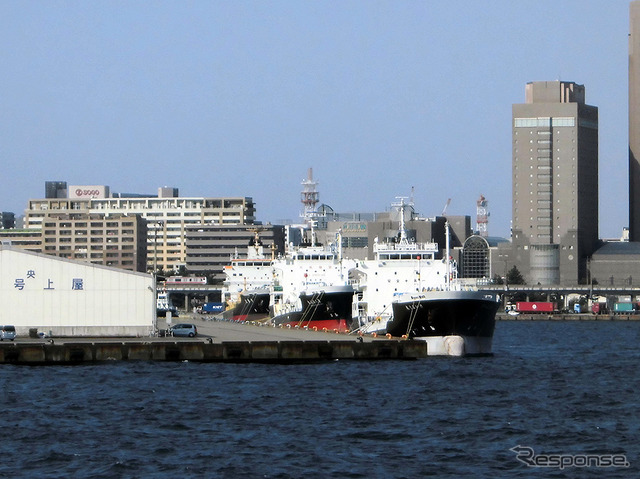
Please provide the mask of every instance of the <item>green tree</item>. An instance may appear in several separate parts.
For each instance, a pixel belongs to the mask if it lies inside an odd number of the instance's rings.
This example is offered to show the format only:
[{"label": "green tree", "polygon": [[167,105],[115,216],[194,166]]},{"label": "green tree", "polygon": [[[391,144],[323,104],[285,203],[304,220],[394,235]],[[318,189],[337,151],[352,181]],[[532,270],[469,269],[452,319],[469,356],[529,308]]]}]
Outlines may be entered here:
[{"label": "green tree", "polygon": [[179,276],[187,276],[189,275],[189,271],[187,269],[185,265],[181,265],[178,267],[177,274]]},{"label": "green tree", "polygon": [[524,285],[525,283],[524,279],[522,275],[516,266],[514,265],[509,271],[506,278],[507,280],[507,284],[520,285]]}]

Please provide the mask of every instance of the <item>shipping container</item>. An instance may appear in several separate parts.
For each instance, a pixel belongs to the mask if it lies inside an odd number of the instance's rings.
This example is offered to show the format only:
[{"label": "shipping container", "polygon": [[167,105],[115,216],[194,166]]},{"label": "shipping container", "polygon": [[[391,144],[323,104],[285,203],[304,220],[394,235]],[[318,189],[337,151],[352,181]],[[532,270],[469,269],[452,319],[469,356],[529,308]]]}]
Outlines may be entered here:
[{"label": "shipping container", "polygon": [[204,303],[202,307],[202,313],[216,313],[223,312],[224,310],[224,304],[222,303],[214,302],[210,302],[208,303]]},{"label": "shipping container", "polygon": [[615,304],[614,308],[614,312],[617,313],[630,313],[634,311],[634,303],[628,302],[619,302]]},{"label": "shipping container", "polygon": [[552,313],[557,311],[556,303],[551,302],[517,302],[516,305],[517,312],[538,313]]}]

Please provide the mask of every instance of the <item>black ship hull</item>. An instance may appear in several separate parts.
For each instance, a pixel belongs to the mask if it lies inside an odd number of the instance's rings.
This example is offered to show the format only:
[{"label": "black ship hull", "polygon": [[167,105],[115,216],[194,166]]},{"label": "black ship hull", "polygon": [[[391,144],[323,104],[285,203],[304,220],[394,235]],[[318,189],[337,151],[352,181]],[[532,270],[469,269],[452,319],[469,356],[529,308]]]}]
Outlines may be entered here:
[{"label": "black ship hull", "polygon": [[387,333],[397,336],[426,340],[433,350],[434,354],[456,355],[477,354],[490,354],[495,324],[495,316],[499,307],[499,302],[496,294],[479,291],[434,291],[422,294],[406,295],[393,303],[393,317],[387,324]]},{"label": "black ship hull", "polygon": [[302,307],[300,311],[290,312],[274,317],[272,321],[276,326],[298,327],[321,330],[346,332],[350,330],[352,319],[352,307],[354,292],[351,287],[332,287],[314,292],[302,293],[300,297]]},{"label": "black ship hull", "polygon": [[237,321],[258,321],[267,319],[269,316],[270,295],[268,291],[252,291],[242,293],[240,297],[240,302],[232,309],[223,314],[223,318]]}]

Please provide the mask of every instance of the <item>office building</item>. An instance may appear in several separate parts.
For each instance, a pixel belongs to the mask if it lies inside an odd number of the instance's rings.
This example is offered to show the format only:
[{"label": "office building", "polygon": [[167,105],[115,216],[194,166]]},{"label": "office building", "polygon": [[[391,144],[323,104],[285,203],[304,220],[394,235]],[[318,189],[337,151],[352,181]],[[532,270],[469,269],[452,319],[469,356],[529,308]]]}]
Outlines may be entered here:
[{"label": "office building", "polygon": [[598,246],[598,108],[585,104],[585,87],[572,82],[551,81],[547,82],[531,82],[526,85],[524,104],[514,104],[512,108],[512,189],[512,221],[513,261],[529,284],[575,284],[587,282],[587,260]]},{"label": "office building", "polygon": [[15,228],[16,224],[15,218],[15,214],[11,212],[0,212],[0,230],[6,230]]},{"label": "office building", "polygon": [[[376,241],[383,242],[392,242],[398,238],[400,222],[397,214],[393,211],[374,214],[374,219],[370,221],[328,221],[326,230],[318,231],[318,237],[321,242],[328,245],[336,243],[338,232],[341,237],[341,248],[343,257],[354,259],[374,258],[374,245]],[[467,237],[471,235],[470,216],[439,216],[432,218],[419,218],[411,212],[406,218],[405,226],[409,240],[423,243],[434,242],[438,244],[440,252],[438,256],[442,256],[446,245],[445,223],[449,220],[450,230],[450,240],[449,244],[451,249],[461,247]]]},{"label": "office building", "polygon": [[45,198],[49,199],[62,198],[67,198],[67,183],[63,181],[45,181]]},{"label": "office building", "polygon": [[200,275],[211,275],[214,282],[221,282],[225,279],[224,268],[230,264],[232,258],[246,259],[249,246],[254,240],[257,231],[263,247],[264,255],[268,258],[283,255],[285,250],[285,227],[280,225],[266,225],[262,226],[244,225],[190,225],[186,227],[186,269],[189,274]]}]

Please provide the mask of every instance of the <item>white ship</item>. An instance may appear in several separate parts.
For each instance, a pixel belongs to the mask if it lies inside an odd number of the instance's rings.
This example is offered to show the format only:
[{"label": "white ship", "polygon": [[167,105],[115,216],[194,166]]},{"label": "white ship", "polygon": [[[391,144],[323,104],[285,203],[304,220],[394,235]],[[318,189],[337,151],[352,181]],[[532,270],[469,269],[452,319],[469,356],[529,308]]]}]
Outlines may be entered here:
[{"label": "white ship", "polygon": [[345,331],[352,329],[352,304],[355,291],[349,282],[349,272],[355,265],[355,261],[342,258],[341,251],[341,238],[338,234],[335,244],[326,246],[317,245],[313,225],[307,231],[311,236],[310,242],[297,247],[290,247],[289,252],[282,258],[276,259],[272,264],[274,276],[271,299],[273,322],[277,325],[286,325],[321,329]]},{"label": "white ship", "polygon": [[343,259],[341,253],[341,236],[337,235],[335,243],[324,246],[317,242],[315,232],[317,194],[310,170],[309,177],[304,182],[303,202],[306,208],[304,216],[305,224],[300,226],[302,242],[299,246],[289,245],[284,256],[266,259],[257,231],[246,258],[242,259],[237,255],[225,269],[224,297],[235,305],[232,311],[225,312],[224,317],[237,320],[253,320],[266,319],[276,325],[346,331],[352,328],[352,303],[354,291],[349,282],[349,270],[355,266],[355,262]]},{"label": "white ship", "polygon": [[249,243],[246,256],[242,257],[237,251],[230,260],[230,264],[224,270],[226,278],[223,284],[223,300],[227,305],[227,310],[222,314],[222,318],[240,321],[259,321],[268,318],[270,313],[269,305],[273,280],[273,259],[265,255],[263,244],[259,236],[259,230],[255,229],[253,237]]},{"label": "white ship", "polygon": [[[339,232],[333,244],[322,246],[317,243],[314,230],[314,210],[305,216],[307,224],[303,231],[308,237],[297,247],[290,245],[285,255],[267,260],[259,247],[259,237],[254,238],[255,254],[250,253],[246,260],[235,259],[225,271],[227,275],[226,287],[229,295],[237,294],[238,305],[230,315],[237,320],[265,319],[275,325],[344,331],[357,329],[363,333],[374,333],[427,341],[429,354],[442,355],[490,354],[498,302],[497,295],[462,286],[457,277],[457,266],[449,254],[449,226],[446,222],[446,248],[442,259],[437,258],[439,249],[437,243],[419,243],[408,240],[404,216],[405,204],[402,200],[399,205],[400,221],[398,239],[393,242],[375,240],[373,260],[353,260],[342,258],[342,239]],[[313,190],[306,195],[313,197]]]},{"label": "white ship", "polygon": [[392,205],[398,208],[400,216],[397,241],[380,241],[376,237],[373,249],[374,258],[370,260],[359,260],[351,274],[356,279],[360,293],[357,303],[357,315],[363,332],[385,333],[387,322],[393,317],[392,302],[405,293],[419,293],[435,290],[443,290],[447,288],[447,274],[455,279],[457,269],[455,264],[451,259],[449,264],[443,259],[435,259],[439,250],[437,242],[421,243],[409,241],[406,228],[404,198],[400,203]]},{"label": "white ship", "polygon": [[361,299],[356,303],[362,332],[383,334],[427,341],[429,355],[450,355],[455,356],[491,353],[496,311],[500,305],[497,294],[475,290],[457,281],[457,267],[449,253],[449,224],[445,224],[447,242],[443,259],[435,259],[439,247],[434,243],[416,243],[408,241],[406,231],[404,215],[404,202],[400,202],[400,216],[399,239],[397,243],[376,243],[374,247],[375,259],[359,262],[356,269],[360,282]]}]

